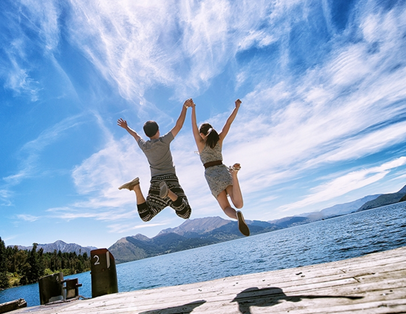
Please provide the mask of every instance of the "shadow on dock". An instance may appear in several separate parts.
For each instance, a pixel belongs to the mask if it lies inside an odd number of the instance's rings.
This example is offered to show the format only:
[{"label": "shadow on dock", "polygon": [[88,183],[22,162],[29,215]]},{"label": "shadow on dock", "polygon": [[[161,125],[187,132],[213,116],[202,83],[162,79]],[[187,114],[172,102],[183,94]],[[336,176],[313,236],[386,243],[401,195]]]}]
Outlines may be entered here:
[{"label": "shadow on dock", "polygon": [[251,306],[262,307],[270,307],[279,304],[281,300],[284,300],[292,302],[298,302],[304,299],[332,298],[344,298],[354,300],[363,298],[364,297],[350,296],[328,295],[293,295],[289,296],[285,294],[281,288],[275,287],[266,288],[258,289],[257,287],[253,287],[244,290],[238,294],[231,302],[237,302],[239,306],[240,313],[247,314],[251,314],[250,308]]},{"label": "shadow on dock", "polygon": [[152,310],[139,313],[140,314],[175,314],[179,313],[186,314],[190,313],[197,307],[207,302],[204,300],[198,300],[200,301],[196,301],[179,306],[172,307],[163,309]]}]

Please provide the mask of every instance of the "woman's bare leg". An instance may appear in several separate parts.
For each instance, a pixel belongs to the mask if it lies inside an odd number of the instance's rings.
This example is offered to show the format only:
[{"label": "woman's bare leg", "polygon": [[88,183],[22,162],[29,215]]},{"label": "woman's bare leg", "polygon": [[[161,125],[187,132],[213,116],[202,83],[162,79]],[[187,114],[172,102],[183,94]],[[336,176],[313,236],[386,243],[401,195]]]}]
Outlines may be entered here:
[{"label": "woman's bare leg", "polygon": [[234,164],[233,168],[230,168],[230,173],[232,177],[233,183],[233,185],[227,187],[227,193],[229,194],[232,201],[234,205],[237,209],[241,209],[243,206],[243,199],[238,179],[237,174],[240,168],[240,164]]},{"label": "woman's bare leg", "polygon": [[220,206],[226,215],[231,218],[239,220],[238,221],[238,227],[240,231],[243,235],[248,236],[250,235],[250,231],[248,226],[245,221],[241,211],[237,211],[233,208],[231,207],[227,197],[226,191],[222,191],[217,197],[218,202]]},{"label": "woman's bare leg", "polygon": [[227,195],[225,191],[223,191],[217,196],[217,200],[220,206],[224,212],[227,216],[233,219],[238,219],[237,217],[236,210],[233,208],[231,206],[228,200]]}]

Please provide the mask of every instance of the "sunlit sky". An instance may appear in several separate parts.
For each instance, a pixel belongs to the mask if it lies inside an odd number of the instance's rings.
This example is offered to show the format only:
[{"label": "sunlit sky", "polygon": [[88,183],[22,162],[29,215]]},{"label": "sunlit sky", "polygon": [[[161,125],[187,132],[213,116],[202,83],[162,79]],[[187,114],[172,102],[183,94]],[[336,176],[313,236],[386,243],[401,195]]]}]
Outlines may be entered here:
[{"label": "sunlit sky", "polygon": [[[0,126],[2,135],[0,149],[0,235],[7,245],[30,245],[34,242],[49,243],[60,240],[85,246],[108,247],[123,237],[140,233],[153,238],[162,229],[175,227],[184,222],[168,207],[148,223],[142,222],[136,210],[134,193],[117,188],[138,175],[144,194],[149,190],[150,171],[147,161],[132,137],[115,123],[120,116],[145,138],[142,127],[145,120],[157,120],[162,134],[168,132],[174,125],[185,100],[192,97],[197,105],[198,123],[209,121],[216,129],[221,129],[237,98],[242,100],[241,108],[224,143],[224,164],[242,163],[239,175],[245,205],[243,209],[246,219],[267,221],[322,209],[361,198],[367,195],[396,192],[406,185],[406,1],[309,0],[241,1],[212,0],[194,1],[156,1],[2,0],[0,4]],[[226,217],[209,191],[193,138],[189,111],[183,128],[171,145],[178,177],[192,207],[191,219],[214,216]]]}]

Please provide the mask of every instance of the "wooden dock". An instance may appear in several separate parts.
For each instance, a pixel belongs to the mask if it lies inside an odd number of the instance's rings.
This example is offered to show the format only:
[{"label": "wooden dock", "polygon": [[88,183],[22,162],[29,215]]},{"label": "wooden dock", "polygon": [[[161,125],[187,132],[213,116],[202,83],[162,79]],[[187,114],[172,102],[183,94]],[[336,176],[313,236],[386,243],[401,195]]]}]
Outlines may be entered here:
[{"label": "wooden dock", "polygon": [[317,313],[406,313],[406,247],[372,254],[356,258],[316,265],[230,277],[205,282],[176,286],[128,292],[106,295],[91,299],[74,301],[51,305],[45,305],[20,309],[10,313],[16,314],[27,313],[55,314],[114,313],[168,314],[177,313],[211,313],[215,314],[230,313],[288,313],[292,314]]}]

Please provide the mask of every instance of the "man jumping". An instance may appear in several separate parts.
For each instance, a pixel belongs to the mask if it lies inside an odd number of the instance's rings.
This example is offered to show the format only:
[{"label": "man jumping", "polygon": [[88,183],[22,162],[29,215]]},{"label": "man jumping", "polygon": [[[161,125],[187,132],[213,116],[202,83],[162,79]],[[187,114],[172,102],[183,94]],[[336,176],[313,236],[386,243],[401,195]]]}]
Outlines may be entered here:
[{"label": "man jumping", "polygon": [[145,133],[149,140],[145,141],[139,136],[137,132],[130,128],[122,118],[118,119],[117,124],[121,127],[127,130],[128,133],[133,136],[139,146],[146,156],[150,166],[151,174],[150,188],[146,200],[142,193],[138,177],[120,186],[119,189],[127,189],[135,192],[138,212],[142,220],[148,222],[166,207],[169,206],[174,209],[177,215],[182,218],[187,219],[190,217],[191,209],[186,196],[177,178],[170,148],[170,143],[176,136],[183,126],[185,119],[187,110],[192,104],[191,98],[185,101],[179,117],[175,125],[171,131],[161,137],[158,125],[155,121],[147,121],[143,127]]}]

